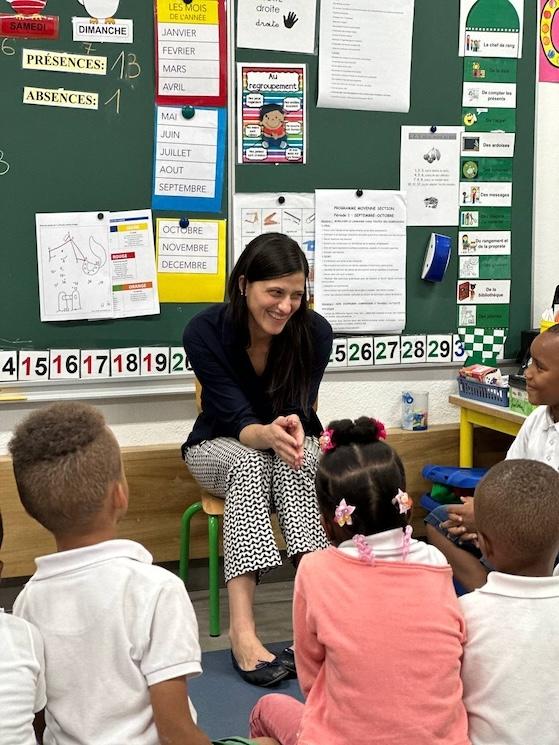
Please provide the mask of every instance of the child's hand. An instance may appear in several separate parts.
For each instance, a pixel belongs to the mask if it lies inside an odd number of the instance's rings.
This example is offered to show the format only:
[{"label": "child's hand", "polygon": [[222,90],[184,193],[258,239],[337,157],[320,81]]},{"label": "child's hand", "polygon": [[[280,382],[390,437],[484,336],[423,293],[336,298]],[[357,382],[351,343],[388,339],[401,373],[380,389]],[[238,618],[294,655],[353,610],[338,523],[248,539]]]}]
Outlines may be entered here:
[{"label": "child's hand", "polygon": [[461,497],[462,505],[450,505],[448,509],[448,520],[442,523],[442,527],[446,528],[451,534],[459,536],[464,540],[472,540],[477,536],[474,515],[474,497]]}]

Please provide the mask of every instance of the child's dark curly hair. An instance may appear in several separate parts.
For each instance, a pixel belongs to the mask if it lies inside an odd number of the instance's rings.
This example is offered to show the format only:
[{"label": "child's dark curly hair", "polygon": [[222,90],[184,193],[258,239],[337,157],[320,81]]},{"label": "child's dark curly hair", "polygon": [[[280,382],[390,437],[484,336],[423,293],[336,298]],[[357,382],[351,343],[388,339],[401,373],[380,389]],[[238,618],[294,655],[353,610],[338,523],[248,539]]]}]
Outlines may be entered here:
[{"label": "child's dark curly hair", "polygon": [[324,454],[319,462],[316,478],[316,490],[320,509],[326,521],[331,522],[334,518],[335,509],[342,499],[356,508],[352,515],[352,525],[345,526],[349,535],[361,534],[368,535],[396,528],[405,528],[409,519],[407,514],[400,514],[399,509],[392,502],[399,489],[406,491],[405,471],[402,462],[395,450],[379,438],[379,434],[384,434],[381,424],[367,417],[361,417],[354,421],[347,419],[334,421],[329,424],[333,448]]}]

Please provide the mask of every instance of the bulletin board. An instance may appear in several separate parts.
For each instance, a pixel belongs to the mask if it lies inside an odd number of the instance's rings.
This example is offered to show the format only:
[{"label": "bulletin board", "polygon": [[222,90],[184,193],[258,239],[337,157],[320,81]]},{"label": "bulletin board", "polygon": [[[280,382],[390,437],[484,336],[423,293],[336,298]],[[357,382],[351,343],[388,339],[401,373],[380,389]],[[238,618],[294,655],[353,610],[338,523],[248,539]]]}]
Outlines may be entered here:
[{"label": "bulletin board", "polygon": [[[182,331],[188,320],[204,306],[190,303],[162,303],[160,315],[111,320],[45,323],[40,321],[35,229],[35,212],[111,211],[150,208],[151,200],[154,122],[154,9],[152,0],[120,0],[117,18],[134,19],[134,41],[130,44],[73,42],[71,17],[88,15],[78,0],[50,0],[43,13],[60,17],[60,38],[52,41],[0,39],[0,97],[2,112],[0,127],[1,160],[9,165],[9,170],[0,179],[2,270],[0,274],[0,294],[3,312],[0,317],[0,349],[109,348],[145,345],[182,345]],[[108,56],[108,75],[100,76],[22,69],[22,48]],[[100,94],[98,111],[22,104],[23,85],[96,91]],[[188,215],[216,219],[225,217],[226,194],[224,192],[221,213]],[[153,217],[177,217],[177,213],[156,212]]]},{"label": "bulletin board", "polygon": [[[68,74],[22,69],[22,48],[44,48],[75,53],[89,53],[86,45],[72,41],[70,18],[85,13],[77,0],[49,0],[46,12],[60,17],[60,39],[52,41],[0,39],[0,201],[2,208],[0,294],[3,312],[0,317],[0,349],[96,348],[147,345],[179,345],[183,327],[204,306],[184,303],[162,304],[160,315],[115,320],[45,323],[40,322],[34,213],[137,209],[151,206],[154,118],[153,0],[120,0],[118,17],[134,19],[134,44],[91,44],[89,52],[108,56],[109,75],[94,78],[100,97],[98,111],[23,105],[23,85],[43,86],[48,74],[48,88],[69,87]],[[446,0],[415,0],[410,112],[403,114],[317,108],[317,56],[240,49],[230,54],[239,61],[307,64],[308,106],[308,148],[306,165],[235,165],[235,187],[237,192],[311,192],[318,188],[399,189],[400,125],[460,125],[463,61],[457,54],[459,3]],[[518,348],[521,330],[530,326],[531,284],[532,205],[536,20],[535,13],[525,13],[523,55],[518,64],[516,148],[514,164],[510,330],[506,357],[513,357]],[[457,259],[455,249],[444,281],[436,286],[419,279],[431,228],[410,226],[407,231],[407,321],[405,333],[448,333],[456,330],[456,293]],[[221,211],[211,218],[226,218],[227,193],[224,187]],[[458,227],[436,228],[451,236],[456,247]],[[87,76],[79,76],[75,87],[87,90]]]},{"label": "bulletin board", "polygon": [[[399,189],[400,126],[460,125],[464,58],[458,56],[459,3],[446,0],[415,0],[410,109],[407,114],[319,108],[314,105],[317,99],[318,57],[311,55],[299,55],[242,49],[237,50],[237,61],[255,63],[307,63],[308,139],[307,163],[279,165],[243,164],[235,168],[235,192],[311,192],[317,189]],[[527,8],[524,18],[523,56],[518,61],[516,127],[513,185],[511,262],[512,272],[509,335],[506,347],[506,358],[516,356],[520,341],[520,331],[531,326],[532,183],[533,175],[536,15]],[[456,287],[457,273],[457,226],[445,227],[407,227],[406,318],[405,334],[439,334],[457,331]],[[429,236],[432,231],[449,235],[454,240],[451,260],[443,282],[435,284],[424,281],[420,277]]]}]

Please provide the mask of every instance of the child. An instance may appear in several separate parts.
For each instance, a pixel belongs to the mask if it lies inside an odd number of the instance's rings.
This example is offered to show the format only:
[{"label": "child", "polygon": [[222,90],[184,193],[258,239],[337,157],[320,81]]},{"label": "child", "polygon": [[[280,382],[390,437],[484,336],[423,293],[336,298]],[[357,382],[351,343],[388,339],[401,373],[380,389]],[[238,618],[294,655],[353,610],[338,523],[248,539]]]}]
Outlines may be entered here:
[{"label": "child", "polygon": [[559,667],[559,647],[557,643],[557,618],[559,614],[559,577],[553,575],[554,560],[559,552],[559,473],[541,462],[522,460],[505,460],[493,467],[479,484],[475,492],[475,516],[480,546],[494,568],[483,587],[460,599],[468,631],[462,670],[464,701],[468,714],[471,745],[556,745],[559,740],[559,689],[557,685],[557,671]]},{"label": "child", "polygon": [[[5,745],[35,745],[34,714],[39,714],[39,720],[46,701],[45,690],[43,642],[37,629],[25,620],[6,614],[0,608],[0,744]],[[2,518],[0,513],[0,548],[3,540],[3,527]],[[2,568],[0,561],[0,573]]]},{"label": "child", "polygon": [[[529,401],[539,406],[525,420],[507,454],[506,459],[527,459],[541,461],[559,471],[559,323],[535,337],[531,347],[531,361],[525,373]],[[473,542],[476,538],[476,525],[474,519],[474,502],[471,496],[463,499],[464,504],[438,508],[426,518],[428,540],[444,553],[452,567],[456,577],[468,591],[480,587],[485,583],[490,566],[485,559],[481,564]]]},{"label": "child", "polygon": [[332,422],[319,439],[323,453],[316,476],[317,495],[323,523],[333,547],[304,556],[296,576],[293,611],[296,660],[299,680],[306,704],[276,693],[262,697],[251,713],[251,736],[267,735],[286,745],[345,745],[349,742],[385,745],[468,745],[467,720],[461,696],[460,663],[465,636],[464,625],[451,580],[451,569],[437,549],[412,539],[409,524],[411,501],[405,491],[405,471],[397,453],[382,440],[386,434],[382,423],[363,417],[354,422],[347,420]]},{"label": "child", "polygon": [[92,407],[75,403],[57,404],[34,412],[19,425],[9,445],[19,494],[26,511],[55,535],[58,553],[37,558],[37,570],[16,601],[14,613],[34,623],[42,633],[48,665],[46,676],[47,698],[45,744],[100,743],[145,745],[172,744],[210,745],[208,737],[195,725],[195,713],[187,697],[187,678],[201,673],[196,617],[183,584],[175,575],[151,564],[152,556],[137,542],[116,539],[117,522],[127,512],[128,490],[117,442],[100,413]]}]

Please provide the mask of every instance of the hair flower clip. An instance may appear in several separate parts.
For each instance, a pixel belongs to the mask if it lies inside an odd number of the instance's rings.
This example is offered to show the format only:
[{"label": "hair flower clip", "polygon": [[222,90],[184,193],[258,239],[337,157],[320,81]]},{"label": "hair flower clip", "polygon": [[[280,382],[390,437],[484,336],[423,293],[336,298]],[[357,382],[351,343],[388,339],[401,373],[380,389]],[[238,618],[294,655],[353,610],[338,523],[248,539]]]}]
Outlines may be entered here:
[{"label": "hair flower clip", "polygon": [[352,521],[351,514],[355,511],[356,507],[346,503],[345,499],[342,499],[335,509],[335,513],[334,518],[338,525],[343,528],[345,524],[352,525]]},{"label": "hair flower clip", "polygon": [[411,510],[413,504],[412,500],[406,492],[403,492],[400,488],[395,496],[392,500],[392,504],[398,507],[400,514],[404,514]]},{"label": "hair flower clip", "polygon": [[379,440],[387,440],[387,434],[386,429],[384,423],[379,420],[372,418],[370,421],[376,426],[377,434]]},{"label": "hair flower clip", "polygon": [[333,436],[333,429],[324,429],[319,438],[319,443],[320,449],[322,453],[326,453],[336,448],[332,438]]}]

